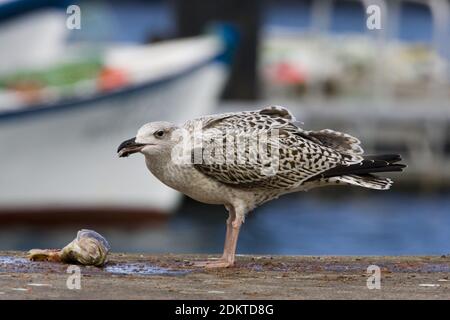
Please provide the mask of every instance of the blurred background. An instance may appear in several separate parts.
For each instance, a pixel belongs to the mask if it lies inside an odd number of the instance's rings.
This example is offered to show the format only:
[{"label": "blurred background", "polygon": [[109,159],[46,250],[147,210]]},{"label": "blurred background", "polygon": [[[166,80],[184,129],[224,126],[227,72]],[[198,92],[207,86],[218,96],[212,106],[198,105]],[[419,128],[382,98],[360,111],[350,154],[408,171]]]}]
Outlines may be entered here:
[{"label": "blurred background", "polygon": [[[238,245],[238,253],[269,254],[403,255],[412,254],[448,254],[450,250],[450,56],[450,0],[324,0],[240,1],[236,0],[74,1],[0,1],[0,250],[28,250],[32,248],[60,248],[73,239],[78,229],[91,228],[103,234],[110,242],[113,250],[130,252],[217,253],[222,251],[227,214],[223,207],[197,203],[166,187],[149,174],[140,155],[120,160],[115,151],[120,142],[133,136],[141,125],[149,121],[164,120],[180,123],[195,116],[222,112],[255,109],[272,104],[287,106],[307,130],[328,128],[349,133],[361,139],[366,153],[400,153],[409,167],[401,174],[391,175],[396,182],[390,191],[384,192],[347,187],[331,187],[282,197],[257,209],[249,215],[243,227]],[[369,29],[366,23],[373,12],[366,9],[375,4],[379,10],[381,29]]]}]

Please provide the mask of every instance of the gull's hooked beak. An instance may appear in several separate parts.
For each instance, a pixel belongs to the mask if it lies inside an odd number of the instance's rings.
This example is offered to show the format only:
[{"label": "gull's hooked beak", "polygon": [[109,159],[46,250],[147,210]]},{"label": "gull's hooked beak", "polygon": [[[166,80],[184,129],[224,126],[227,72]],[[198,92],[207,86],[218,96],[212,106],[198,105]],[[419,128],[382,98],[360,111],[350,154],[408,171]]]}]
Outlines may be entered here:
[{"label": "gull's hooked beak", "polygon": [[117,150],[119,157],[127,157],[131,154],[137,153],[137,152],[141,151],[145,144],[137,143],[135,141],[135,137],[132,138],[125,141],[120,144]]}]

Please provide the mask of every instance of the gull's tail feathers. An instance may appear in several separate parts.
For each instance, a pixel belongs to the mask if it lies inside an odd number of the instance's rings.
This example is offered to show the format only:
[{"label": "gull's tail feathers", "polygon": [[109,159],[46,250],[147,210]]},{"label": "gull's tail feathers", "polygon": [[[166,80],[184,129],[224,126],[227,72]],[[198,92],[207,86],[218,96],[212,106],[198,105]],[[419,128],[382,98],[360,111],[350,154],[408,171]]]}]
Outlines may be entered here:
[{"label": "gull's tail feathers", "polygon": [[362,161],[358,163],[346,166],[342,165],[335,167],[322,173],[320,176],[324,178],[331,177],[346,175],[361,175],[370,174],[378,172],[390,172],[403,171],[406,165],[398,163],[401,159],[400,155],[394,154],[385,154],[383,155],[376,155],[364,156]]},{"label": "gull's tail feathers", "polygon": [[307,180],[308,184],[314,187],[318,186],[333,185],[354,185],[367,188],[381,190],[386,190],[390,188],[393,183],[391,179],[374,175],[374,173],[385,172],[397,172],[402,171],[407,166],[398,162],[402,160],[399,154],[384,154],[382,155],[372,155],[364,156],[362,161],[358,163],[349,165],[341,165],[328,170]]},{"label": "gull's tail feathers", "polygon": [[364,175],[345,175],[337,177],[332,178],[329,180],[334,179],[336,182],[333,184],[340,184],[340,183],[349,185],[353,185],[362,187],[367,188],[379,190],[389,190],[393,183],[391,179],[370,174],[366,174]]}]

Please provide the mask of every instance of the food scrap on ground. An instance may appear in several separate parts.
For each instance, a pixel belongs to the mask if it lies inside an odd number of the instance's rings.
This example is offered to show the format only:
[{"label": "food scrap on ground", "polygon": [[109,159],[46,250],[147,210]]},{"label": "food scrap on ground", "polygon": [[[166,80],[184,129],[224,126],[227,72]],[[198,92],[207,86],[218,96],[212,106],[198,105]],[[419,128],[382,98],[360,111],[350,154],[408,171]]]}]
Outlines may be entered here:
[{"label": "food scrap on ground", "polygon": [[110,245],[104,237],[98,233],[92,230],[83,229],[78,232],[76,238],[62,249],[33,249],[28,252],[28,259],[35,261],[46,261],[57,262],[72,263],[84,265],[104,266],[107,261],[107,256],[110,249]]}]

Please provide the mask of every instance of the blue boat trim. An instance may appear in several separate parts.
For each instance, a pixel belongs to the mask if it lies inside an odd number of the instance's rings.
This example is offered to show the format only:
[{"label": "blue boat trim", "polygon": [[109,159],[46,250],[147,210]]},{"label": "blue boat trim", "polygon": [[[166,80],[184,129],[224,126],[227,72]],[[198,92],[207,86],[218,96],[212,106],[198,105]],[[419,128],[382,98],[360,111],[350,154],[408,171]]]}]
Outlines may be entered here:
[{"label": "blue boat trim", "polygon": [[80,5],[78,0],[18,0],[10,1],[4,2],[0,4],[0,24],[14,19],[22,15],[32,12],[45,9],[53,9],[60,10],[65,13],[67,7],[72,4]]},{"label": "blue boat trim", "polygon": [[55,112],[61,112],[79,108],[92,107],[91,103],[119,97],[137,92],[143,90],[152,90],[171,82],[187,76],[200,69],[212,63],[223,63],[220,58],[224,52],[220,52],[221,53],[198,64],[185,69],[178,73],[155,80],[136,85],[128,86],[120,90],[109,92],[105,94],[98,94],[87,98],[75,99],[71,101],[61,102],[53,104],[38,104],[22,109],[12,111],[8,111],[0,113],[0,122],[3,121],[20,118],[28,118],[29,116],[46,115]]}]

